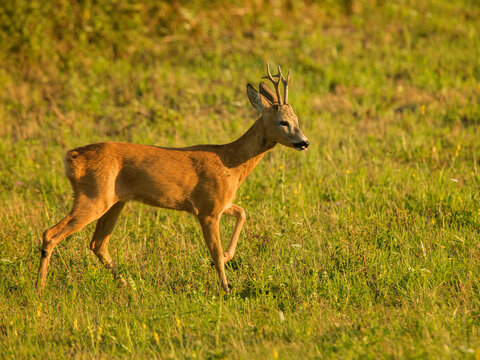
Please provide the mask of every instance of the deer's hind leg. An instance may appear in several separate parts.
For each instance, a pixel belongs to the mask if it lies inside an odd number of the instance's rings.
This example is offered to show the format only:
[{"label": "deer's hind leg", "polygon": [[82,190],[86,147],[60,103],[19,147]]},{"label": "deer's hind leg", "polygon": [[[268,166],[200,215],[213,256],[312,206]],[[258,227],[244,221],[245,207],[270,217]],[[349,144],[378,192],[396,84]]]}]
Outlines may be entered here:
[{"label": "deer's hind leg", "polygon": [[119,201],[108,210],[97,222],[95,232],[90,243],[90,248],[95,254],[103,265],[107,268],[112,270],[115,279],[118,279],[123,286],[128,285],[122,275],[118,275],[116,264],[112,260],[108,250],[108,244],[112,231],[125,204],[123,201]]},{"label": "deer's hind leg", "polygon": [[56,225],[46,230],[43,234],[43,241],[40,264],[36,286],[38,290],[42,290],[45,284],[47,271],[52,252],[56,245],[68,236],[83,228],[85,226],[101,217],[108,208],[105,204],[88,198],[89,197],[82,196],[75,200],[73,207],[69,214]]}]

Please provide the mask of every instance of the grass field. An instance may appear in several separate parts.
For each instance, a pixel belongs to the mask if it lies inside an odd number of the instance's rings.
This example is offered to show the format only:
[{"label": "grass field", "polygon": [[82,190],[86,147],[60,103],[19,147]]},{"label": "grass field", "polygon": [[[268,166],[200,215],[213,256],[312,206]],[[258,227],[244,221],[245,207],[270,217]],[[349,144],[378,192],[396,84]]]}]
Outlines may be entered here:
[{"label": "grass field", "polygon": [[[0,257],[0,357],[11,359],[43,358],[236,359],[363,358],[480,359],[480,170],[480,7],[474,0],[381,1],[262,1],[206,2],[61,1],[18,0],[0,5]],[[223,294],[196,221],[190,215],[128,203],[112,236],[110,250],[131,288],[121,290],[88,248],[93,224],[68,238],[54,250],[44,293],[39,297],[34,288],[40,256],[42,231],[59,221],[70,210],[72,195],[62,161],[66,150],[93,142],[110,140],[169,146],[186,146],[201,143],[227,143],[241,136],[259,115],[249,105],[245,90],[247,81],[257,85],[268,61],[293,70],[289,99],[311,144],[309,151],[300,153],[277,145],[262,161],[238,191],[237,203],[248,212],[235,257],[227,266],[227,276],[233,287],[230,295]],[[221,229],[224,243],[228,240],[235,221],[225,218]]]}]

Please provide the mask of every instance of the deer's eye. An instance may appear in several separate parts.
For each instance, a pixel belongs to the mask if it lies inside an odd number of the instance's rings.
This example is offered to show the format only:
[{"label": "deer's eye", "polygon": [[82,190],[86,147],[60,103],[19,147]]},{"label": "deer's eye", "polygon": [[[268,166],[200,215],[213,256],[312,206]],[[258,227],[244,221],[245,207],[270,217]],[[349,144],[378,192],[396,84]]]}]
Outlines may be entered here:
[{"label": "deer's eye", "polygon": [[278,123],[282,126],[289,126],[289,123],[286,121],[281,121]]}]

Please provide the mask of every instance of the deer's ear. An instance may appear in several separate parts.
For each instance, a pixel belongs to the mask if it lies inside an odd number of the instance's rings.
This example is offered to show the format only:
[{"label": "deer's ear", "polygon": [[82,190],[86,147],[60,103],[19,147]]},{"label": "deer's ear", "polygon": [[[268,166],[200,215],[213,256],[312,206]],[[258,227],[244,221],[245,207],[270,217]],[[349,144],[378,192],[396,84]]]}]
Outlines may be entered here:
[{"label": "deer's ear", "polygon": [[273,103],[277,103],[279,102],[276,95],[273,92],[265,83],[261,82],[260,81],[259,88],[259,93],[267,99],[273,104]]},{"label": "deer's ear", "polygon": [[251,84],[247,84],[247,94],[250,101],[253,107],[259,111],[263,111],[265,108],[269,107],[273,104],[272,103],[258,92]]}]

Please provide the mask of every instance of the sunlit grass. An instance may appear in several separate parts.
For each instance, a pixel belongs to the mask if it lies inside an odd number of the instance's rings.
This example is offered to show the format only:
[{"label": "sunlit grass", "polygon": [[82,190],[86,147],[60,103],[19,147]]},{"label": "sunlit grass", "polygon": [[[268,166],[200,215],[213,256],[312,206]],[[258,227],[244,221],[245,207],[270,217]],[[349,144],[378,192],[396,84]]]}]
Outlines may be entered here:
[{"label": "sunlit grass", "polygon": [[[18,2],[1,6],[0,61],[0,243],[0,353],[7,358],[252,358],[477,358],[480,353],[479,316],[480,201],[479,146],[479,7],[472,2],[427,1],[416,5],[401,0],[378,5],[365,1],[313,3],[248,2],[212,7],[201,2],[179,5],[117,1],[116,5],[67,2]],[[129,291],[120,289],[88,248],[93,224],[68,238],[54,250],[44,294],[40,298],[34,291],[42,231],[64,217],[73,200],[62,162],[66,150],[92,142],[108,140],[172,146],[230,142],[244,133],[258,115],[251,108],[245,93],[246,82],[258,83],[266,60],[292,68],[293,76],[289,98],[312,145],[303,154],[277,145],[262,161],[238,191],[237,201],[248,213],[235,258],[227,265],[227,277],[234,288],[228,297],[221,291],[198,225],[192,216],[128,203],[112,236],[110,251],[131,287]],[[224,243],[229,238],[235,222],[228,217],[220,223]]]}]

